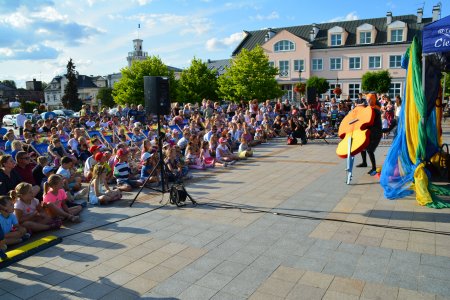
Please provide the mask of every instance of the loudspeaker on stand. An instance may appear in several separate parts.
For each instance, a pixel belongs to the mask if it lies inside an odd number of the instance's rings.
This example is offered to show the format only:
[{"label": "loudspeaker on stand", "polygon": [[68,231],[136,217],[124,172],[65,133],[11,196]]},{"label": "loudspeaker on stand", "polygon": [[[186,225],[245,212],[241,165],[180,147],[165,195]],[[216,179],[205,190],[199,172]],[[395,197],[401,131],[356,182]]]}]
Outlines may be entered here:
[{"label": "loudspeaker on stand", "polygon": [[144,76],[144,88],[145,108],[147,114],[152,113],[158,115],[166,115],[170,114],[171,110],[169,91],[169,80],[167,77],[155,76]]}]

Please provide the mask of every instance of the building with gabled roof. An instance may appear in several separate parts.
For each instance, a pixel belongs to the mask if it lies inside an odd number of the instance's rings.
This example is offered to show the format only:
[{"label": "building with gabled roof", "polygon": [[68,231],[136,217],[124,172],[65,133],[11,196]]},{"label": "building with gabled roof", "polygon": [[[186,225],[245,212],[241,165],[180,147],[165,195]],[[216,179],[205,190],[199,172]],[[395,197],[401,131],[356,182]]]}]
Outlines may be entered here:
[{"label": "building with gabled roof", "polygon": [[[82,102],[87,104],[98,105],[96,97],[100,88],[107,86],[107,79],[102,76],[93,76],[81,75],[77,74],[77,84],[79,97],[82,101]],[[64,94],[64,90],[68,80],[65,76],[57,75],[59,76],[54,77],[47,87],[44,91],[45,97],[45,105],[52,109],[56,109],[63,108],[62,99]]]},{"label": "building with gabled roof", "polygon": [[245,37],[232,53],[233,58],[244,48],[250,50],[259,45],[263,48],[268,57],[271,64],[279,69],[279,75],[275,77],[285,92],[285,98],[294,99],[293,88],[297,82],[305,81],[312,76],[325,77],[331,85],[327,95],[334,97],[332,91],[338,84],[342,90],[341,98],[349,98],[356,99],[361,90],[361,76],[368,71],[388,70],[392,78],[389,94],[393,97],[398,94],[403,96],[404,83],[406,72],[401,67],[402,56],[411,43],[414,36],[421,36],[422,29],[426,24],[439,19],[441,6],[437,5],[433,9],[431,18],[423,18],[423,9],[419,8],[416,15],[393,16],[391,12],[387,13],[385,17],[347,21],[333,22],[249,31],[244,31]]},{"label": "building with gabled roof", "polygon": [[209,70],[213,70],[217,73],[216,74],[217,77],[222,75],[225,73],[226,67],[232,66],[231,65],[232,59],[212,60],[208,59],[206,62],[207,66]]}]

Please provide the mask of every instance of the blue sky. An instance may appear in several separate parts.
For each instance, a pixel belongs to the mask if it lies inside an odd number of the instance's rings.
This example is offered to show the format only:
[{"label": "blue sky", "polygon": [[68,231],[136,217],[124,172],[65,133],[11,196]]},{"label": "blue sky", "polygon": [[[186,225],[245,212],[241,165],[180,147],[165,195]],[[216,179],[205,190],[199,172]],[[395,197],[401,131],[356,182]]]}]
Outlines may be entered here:
[{"label": "blue sky", "polygon": [[[308,1],[298,0],[268,1],[228,0],[84,0],[0,0],[0,80],[13,79],[20,86],[24,86],[25,81],[34,78],[48,82],[56,75],[65,73],[66,62],[72,57],[79,73],[89,75],[104,75],[117,72],[127,64],[126,59],[127,53],[132,50],[132,40],[138,37],[143,38],[143,50],[152,55],[158,55],[166,64],[182,68],[187,67],[194,56],[203,60],[228,58],[241,39],[243,30],[256,30],[269,27],[274,28],[332,21],[360,19],[385,16],[387,11],[392,11],[393,15],[415,14],[418,8],[424,6],[424,17],[431,17],[432,6],[439,2],[424,2],[410,0],[376,1],[322,0]],[[442,17],[450,15],[450,6],[443,4]]]}]

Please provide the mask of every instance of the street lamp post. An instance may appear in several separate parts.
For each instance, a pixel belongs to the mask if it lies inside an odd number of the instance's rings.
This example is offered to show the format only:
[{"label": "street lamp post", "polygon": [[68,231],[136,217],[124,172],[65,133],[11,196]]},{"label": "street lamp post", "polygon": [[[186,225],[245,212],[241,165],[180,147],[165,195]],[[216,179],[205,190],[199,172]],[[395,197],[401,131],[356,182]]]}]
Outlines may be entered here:
[{"label": "street lamp post", "polygon": [[[301,67],[299,65],[299,72],[298,70],[299,74],[299,83],[303,82],[302,81],[301,75],[302,71]],[[300,107],[301,100],[301,96],[299,92],[298,102],[299,100],[298,107]]]},{"label": "street lamp post", "polygon": [[[337,75],[336,82],[336,87],[340,87],[339,84],[339,79]],[[338,96],[340,100],[340,95],[338,95]]]}]

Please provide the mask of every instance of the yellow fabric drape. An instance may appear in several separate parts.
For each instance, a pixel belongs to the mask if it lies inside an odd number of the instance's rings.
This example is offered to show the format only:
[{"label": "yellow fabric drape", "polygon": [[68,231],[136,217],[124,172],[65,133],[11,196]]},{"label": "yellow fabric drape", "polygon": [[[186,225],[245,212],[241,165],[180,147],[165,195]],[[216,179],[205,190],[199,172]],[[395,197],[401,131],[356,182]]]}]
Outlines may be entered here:
[{"label": "yellow fabric drape", "polygon": [[[405,105],[405,129],[408,152],[410,159],[413,164],[416,164],[416,152],[418,145],[419,141],[418,134],[418,129],[420,118],[418,111],[415,104],[414,97],[413,84],[406,84],[406,101],[404,101]],[[410,59],[408,65],[406,83],[412,83],[413,77],[412,79],[413,74],[412,59]],[[412,55],[412,49],[410,49],[410,55]]]},{"label": "yellow fabric drape", "polygon": [[413,184],[416,194],[416,199],[419,204],[423,206],[433,202],[431,195],[428,189],[428,177],[425,171],[425,165],[424,163],[420,163],[417,167],[414,173],[414,186]]}]

